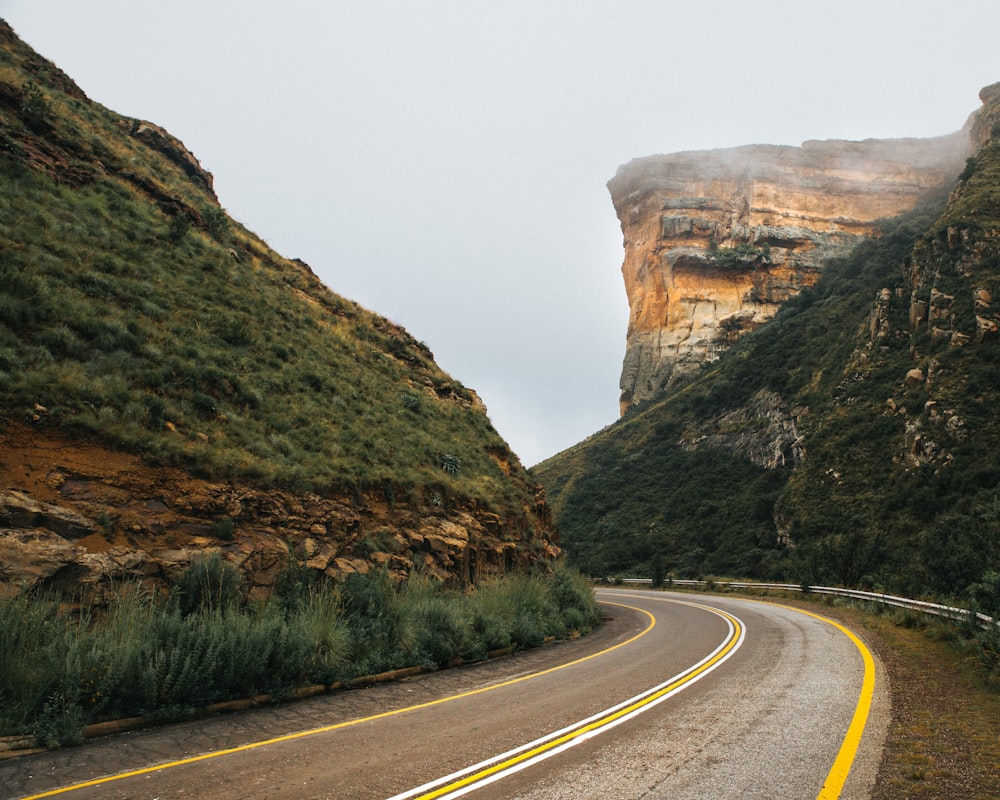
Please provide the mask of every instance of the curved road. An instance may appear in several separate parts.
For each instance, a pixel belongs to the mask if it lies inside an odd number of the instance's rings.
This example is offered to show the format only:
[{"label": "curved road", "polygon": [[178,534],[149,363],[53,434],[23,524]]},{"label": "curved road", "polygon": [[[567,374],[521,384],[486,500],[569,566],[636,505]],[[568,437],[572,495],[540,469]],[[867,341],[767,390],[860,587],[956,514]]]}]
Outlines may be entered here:
[{"label": "curved road", "polygon": [[841,627],[808,613],[776,605],[723,597],[608,589],[598,592],[610,619],[593,635],[498,661],[418,677],[409,681],[321,697],[272,709],[169,726],[89,743],[79,748],[0,762],[0,797],[147,798],[451,798],[465,795],[478,798],[817,798],[867,798],[884,736],[873,713],[862,736],[874,669],[863,646]]}]

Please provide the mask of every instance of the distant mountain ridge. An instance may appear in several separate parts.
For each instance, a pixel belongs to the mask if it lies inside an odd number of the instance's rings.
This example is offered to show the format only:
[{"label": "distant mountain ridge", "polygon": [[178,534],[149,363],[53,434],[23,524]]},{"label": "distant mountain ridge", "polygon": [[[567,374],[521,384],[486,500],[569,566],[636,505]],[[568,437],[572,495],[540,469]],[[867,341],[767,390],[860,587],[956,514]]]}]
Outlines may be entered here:
[{"label": "distant mountain ridge", "polygon": [[0,583],[58,586],[99,598],[121,580],[137,578],[161,588],[201,552],[218,550],[241,567],[254,590],[265,594],[288,557],[333,577],[385,568],[398,578],[418,569],[456,586],[494,572],[545,565],[559,553],[542,494],[491,424],[477,395],[437,367],[430,350],[400,327],[327,289],[302,261],[286,259],[226,214],[214,193],[212,176],[177,138],[153,123],[123,117],[89,100],[65,73],[26,46],[0,19]]},{"label": "distant mountain ridge", "polygon": [[[617,423],[534,468],[547,491],[568,557],[593,574],[668,572],[680,577],[724,575],[878,587],[912,594],[960,595],[990,572],[1000,572],[1000,326],[1000,108],[1000,84],[982,90],[983,107],[963,130],[971,144],[967,159],[944,181],[947,159],[934,162],[935,181],[909,180],[901,215],[880,219],[837,208],[840,194],[820,195],[828,205],[819,219],[859,219],[866,234],[848,250],[825,252],[812,280],[800,282],[768,319],[746,326],[714,355],[687,366],[684,380],[656,379]],[[667,199],[686,190],[663,179],[656,191],[627,190],[621,173],[611,187],[628,238],[629,205],[650,197],[648,236],[626,254],[664,245],[676,254],[685,236],[702,268],[716,258],[715,274],[730,267],[753,278],[768,273],[777,259],[754,239],[744,250],[719,236],[702,208],[688,226],[668,222],[679,213]],[[719,156],[698,153],[681,155],[688,179],[711,183]],[[728,174],[739,174],[739,157],[749,151],[728,151]],[[699,291],[698,271],[691,269],[689,295]],[[702,156],[707,177],[697,177]]]}]

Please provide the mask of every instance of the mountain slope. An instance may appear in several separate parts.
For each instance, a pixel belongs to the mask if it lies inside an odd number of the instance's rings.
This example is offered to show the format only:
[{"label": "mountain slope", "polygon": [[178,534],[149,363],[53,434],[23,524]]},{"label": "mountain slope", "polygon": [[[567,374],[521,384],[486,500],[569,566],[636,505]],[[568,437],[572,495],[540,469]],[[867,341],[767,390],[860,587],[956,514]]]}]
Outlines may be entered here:
[{"label": "mountain slope", "polygon": [[[428,348],[396,325],[331,292],[303,262],[287,260],[225,214],[212,190],[212,177],[180,142],[152,123],[122,117],[91,101],[63,72],[31,50],[0,20],[0,437],[0,489],[21,491],[0,501],[8,562],[19,552],[5,579],[49,580],[79,572],[98,584],[116,572],[166,574],[154,553],[167,549],[182,561],[192,550],[223,544],[266,584],[267,568],[250,566],[263,550],[280,555],[288,545],[315,568],[336,575],[382,563],[403,574],[416,566],[449,580],[466,580],[480,571],[533,563],[556,553],[533,483],[491,424],[477,395],[437,367]],[[41,521],[75,513],[85,519],[75,539],[42,537],[59,558],[45,560],[28,540]],[[155,566],[122,568],[135,551]]]},{"label": "mountain slope", "polygon": [[1000,142],[993,128],[999,94],[994,86],[982,92],[984,104],[972,131],[978,146],[950,197],[930,198],[914,212],[878,223],[879,234],[856,246],[849,256],[829,260],[816,286],[787,302],[772,320],[743,338],[713,364],[704,366],[687,383],[663,392],[594,437],[536,467],[535,472],[546,487],[568,556],[589,571],[649,570],[658,565],[681,576],[715,573],[800,581],[882,586],[895,591],[959,593],[1000,565],[1000,428],[995,417],[1000,388],[999,318],[993,304],[1000,278],[997,204],[1000,197]]}]

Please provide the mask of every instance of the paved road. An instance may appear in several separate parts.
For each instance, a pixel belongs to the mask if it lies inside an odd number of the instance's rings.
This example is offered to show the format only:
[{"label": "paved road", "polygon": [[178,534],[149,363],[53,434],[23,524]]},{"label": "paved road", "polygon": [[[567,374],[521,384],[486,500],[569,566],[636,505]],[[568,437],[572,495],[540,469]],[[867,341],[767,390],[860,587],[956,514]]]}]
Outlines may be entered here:
[{"label": "paved road", "polygon": [[[428,675],[400,683],[322,697],[277,708],[170,726],[89,743],[83,747],[0,763],[0,798],[38,796],[55,789],[98,780],[52,796],[81,800],[96,798],[404,798],[469,796],[479,798],[818,798],[855,714],[865,670],[860,651],[848,636],[827,622],[791,609],[738,599],[623,590],[601,590],[610,620],[593,635],[495,662]],[[884,735],[869,724],[843,797],[865,798]],[[106,776],[136,773],[105,782]]]}]

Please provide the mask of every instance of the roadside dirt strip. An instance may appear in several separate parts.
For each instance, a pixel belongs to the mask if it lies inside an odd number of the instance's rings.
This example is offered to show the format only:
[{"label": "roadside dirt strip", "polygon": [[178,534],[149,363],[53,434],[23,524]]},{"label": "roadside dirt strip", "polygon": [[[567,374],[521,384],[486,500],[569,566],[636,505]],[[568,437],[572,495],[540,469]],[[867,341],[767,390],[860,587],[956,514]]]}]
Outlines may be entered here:
[{"label": "roadside dirt strip", "polygon": [[408,800],[470,796],[481,798],[807,798],[867,798],[884,736],[882,680],[863,643],[833,621],[787,607],[733,598],[631,590],[600,590],[608,619],[593,635],[496,661],[286,705],[113,737],[68,750],[0,762],[0,798],[370,798]]}]

